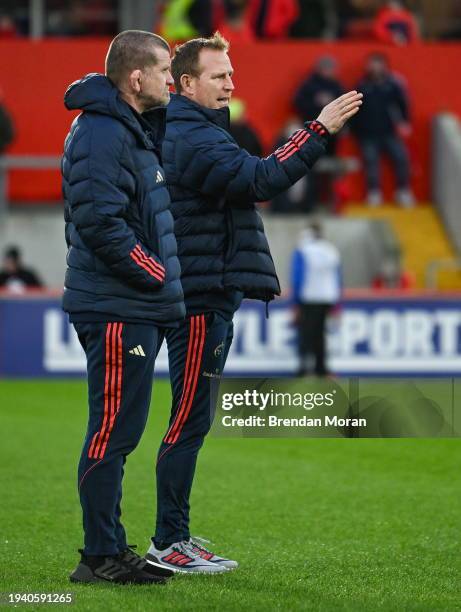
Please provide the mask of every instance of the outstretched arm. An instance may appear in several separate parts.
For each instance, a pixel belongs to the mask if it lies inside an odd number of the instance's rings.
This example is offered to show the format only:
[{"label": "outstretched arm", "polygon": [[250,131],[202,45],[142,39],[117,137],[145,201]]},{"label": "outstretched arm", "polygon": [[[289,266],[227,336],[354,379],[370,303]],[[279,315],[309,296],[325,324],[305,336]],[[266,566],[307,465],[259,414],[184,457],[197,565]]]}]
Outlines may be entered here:
[{"label": "outstretched arm", "polygon": [[357,113],[362,103],[362,94],[352,91],[329,103],[322,111],[316,121],[306,123],[305,129],[296,131],[285,144],[268,157],[262,159],[252,156],[224,137],[217,139],[218,131],[213,129],[196,131],[194,143],[178,139],[178,146],[189,147],[188,165],[181,173],[181,184],[207,195],[225,199],[232,206],[250,207],[254,201],[263,201],[272,198],[290,187],[306,174],[316,161],[324,152],[329,134],[335,134],[341,129],[348,119]]}]

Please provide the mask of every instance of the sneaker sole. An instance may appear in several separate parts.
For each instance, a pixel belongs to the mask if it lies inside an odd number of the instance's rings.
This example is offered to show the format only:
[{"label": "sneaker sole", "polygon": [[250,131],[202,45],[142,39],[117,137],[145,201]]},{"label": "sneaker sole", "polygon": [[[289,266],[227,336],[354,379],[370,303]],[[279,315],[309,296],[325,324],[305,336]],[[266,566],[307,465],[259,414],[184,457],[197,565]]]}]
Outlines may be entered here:
[{"label": "sneaker sole", "polygon": [[94,575],[89,568],[81,564],[76,568],[76,569],[69,577],[70,582],[74,583],[87,584],[103,582],[110,582]]},{"label": "sneaker sole", "polygon": [[238,569],[239,566],[237,562],[234,563],[236,564],[229,565],[225,563],[216,562],[216,564],[226,568],[226,570],[231,571]]},{"label": "sneaker sole", "polygon": [[[221,574],[229,571],[229,568],[219,564],[219,570],[193,569],[182,569],[166,565],[159,562],[157,558],[147,552],[145,559],[148,563],[156,567],[163,568],[167,568],[175,573],[188,574],[211,574],[209,575],[217,574]],[[214,564],[213,567],[217,567]]]},{"label": "sneaker sole", "polygon": [[139,582],[133,581],[124,583],[106,579],[96,576],[87,566],[80,564],[76,569],[69,577],[70,582],[78,584],[92,584],[99,583],[114,584],[127,585],[166,584],[168,578],[156,577],[156,579],[151,580],[147,580],[144,582]]}]

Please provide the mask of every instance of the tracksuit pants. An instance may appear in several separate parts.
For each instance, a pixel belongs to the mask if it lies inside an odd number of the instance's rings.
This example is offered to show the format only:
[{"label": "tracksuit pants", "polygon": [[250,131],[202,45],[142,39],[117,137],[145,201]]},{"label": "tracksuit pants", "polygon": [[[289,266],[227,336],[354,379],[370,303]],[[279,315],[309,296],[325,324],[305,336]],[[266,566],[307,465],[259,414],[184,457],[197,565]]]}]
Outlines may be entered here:
[{"label": "tracksuit pants", "polygon": [[157,524],[155,538],[157,543],[172,543],[189,538],[189,500],[198,452],[211,425],[214,413],[210,395],[210,379],[221,376],[232,341],[233,324],[216,313],[208,313],[188,317],[178,329],[164,329],[149,325],[116,322],[100,323],[74,323],[76,330],[87,359],[89,419],[78,470],[78,486],[83,515],[84,539],[84,553],[88,555],[114,555],[127,549],[126,535],[121,519],[122,482],[126,457],[137,446],[146,425],[151,397],[155,361],[165,333],[167,338],[173,400],[169,426],[159,449],[157,467]]},{"label": "tracksuit pants", "polygon": [[164,436],[158,453],[157,464],[157,520],[154,540],[157,545],[166,545],[189,538],[189,499],[196,466],[197,456],[212,423],[215,407],[211,405],[211,378],[220,378],[222,373],[233,338],[233,323],[215,312],[187,317],[179,328],[166,330],[172,391],[172,407],[168,430]]},{"label": "tracksuit pants", "polygon": [[127,546],[125,531],[120,519],[121,515],[122,481],[126,457],[137,446],[146,425],[151,396],[155,360],[163,340],[164,330],[151,325],[114,322],[102,323],[74,323],[87,359],[89,415],[87,431],[78,468],[78,483],[85,537],[84,553],[88,555],[113,555],[125,550]]}]

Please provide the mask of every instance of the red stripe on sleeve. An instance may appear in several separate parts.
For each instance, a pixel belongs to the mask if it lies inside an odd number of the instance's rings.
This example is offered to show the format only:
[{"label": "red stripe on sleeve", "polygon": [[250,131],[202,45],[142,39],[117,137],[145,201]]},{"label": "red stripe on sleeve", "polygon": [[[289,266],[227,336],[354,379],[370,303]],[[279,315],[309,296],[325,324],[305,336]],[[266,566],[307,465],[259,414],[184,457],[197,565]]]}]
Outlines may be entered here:
[{"label": "red stripe on sleeve", "polygon": [[130,252],[130,256],[135,262],[138,265],[147,271],[150,275],[154,277],[161,282],[165,279],[153,268],[149,262],[143,262],[138,254],[134,250]]},{"label": "red stripe on sleeve", "polygon": [[147,263],[149,263],[157,270],[159,274],[164,276],[165,274],[165,270],[163,266],[155,261],[152,257],[146,255],[142,250],[138,244],[134,248],[135,252],[140,255],[141,259]]},{"label": "red stripe on sleeve", "polygon": [[298,151],[303,144],[305,144],[310,137],[310,136],[309,132],[305,132],[305,134],[297,138],[297,142],[295,144],[295,148],[288,151],[280,158],[279,157],[279,161],[284,161],[290,157],[296,152]]}]

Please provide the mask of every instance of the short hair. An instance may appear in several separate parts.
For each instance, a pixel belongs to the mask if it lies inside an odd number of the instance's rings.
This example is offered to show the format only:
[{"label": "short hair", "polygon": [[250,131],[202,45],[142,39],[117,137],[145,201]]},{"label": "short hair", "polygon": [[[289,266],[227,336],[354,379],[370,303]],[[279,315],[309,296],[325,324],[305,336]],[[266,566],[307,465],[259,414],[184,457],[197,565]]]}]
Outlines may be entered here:
[{"label": "short hair", "polygon": [[111,42],[107,54],[105,64],[105,71],[106,75],[115,85],[119,85],[128,74],[137,69],[143,70],[148,66],[154,66],[158,61],[156,55],[152,52],[154,48],[162,48],[166,50],[170,53],[170,48],[167,42],[161,37],[150,32],[139,30],[127,30],[118,34]]},{"label": "short hair", "polygon": [[196,77],[200,76],[199,63],[201,49],[207,49],[227,52],[230,44],[217,30],[212,37],[206,38],[200,38],[192,39],[180,45],[176,46],[174,56],[172,60],[172,74],[177,94],[181,92],[181,85],[180,81],[183,74],[188,74]]}]

